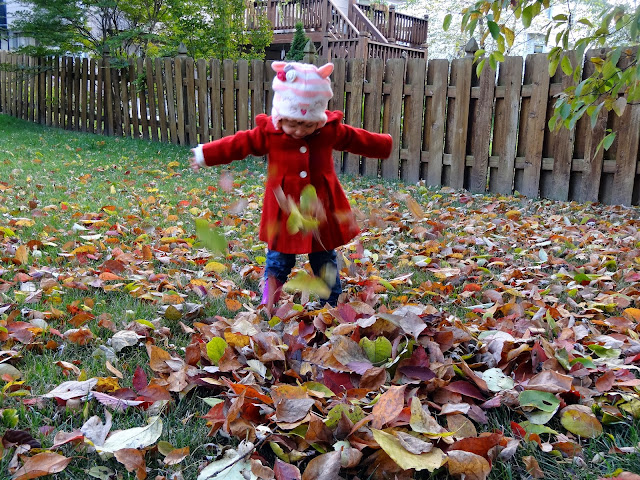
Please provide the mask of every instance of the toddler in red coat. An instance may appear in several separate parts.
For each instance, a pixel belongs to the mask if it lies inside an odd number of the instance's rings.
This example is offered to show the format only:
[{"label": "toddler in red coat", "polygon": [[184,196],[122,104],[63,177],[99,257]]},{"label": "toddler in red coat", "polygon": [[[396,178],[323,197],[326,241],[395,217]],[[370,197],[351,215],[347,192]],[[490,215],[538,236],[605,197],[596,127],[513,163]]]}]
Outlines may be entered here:
[{"label": "toddler in red coat", "polygon": [[263,281],[262,302],[269,310],[279,299],[282,286],[286,281],[296,261],[296,254],[308,254],[312,272],[326,281],[330,292],[326,302],[335,307],[342,291],[337,263],[336,248],[347,243],[359,233],[346,196],[335,172],[332,154],[333,150],[347,151],[357,155],[386,159],[391,153],[392,140],[390,135],[373,133],[341,123],[343,112],[327,110],[328,101],[333,96],[329,76],[333,70],[333,64],[329,63],[321,67],[299,63],[273,62],[272,67],[276,73],[272,86],[274,94],[271,116],[261,114],[256,117],[256,127],[197,147],[193,151],[194,155],[190,160],[191,166],[196,172],[200,167],[218,165],[245,158],[249,155],[260,156],[267,155],[268,166],[259,237],[267,243],[268,249]]}]

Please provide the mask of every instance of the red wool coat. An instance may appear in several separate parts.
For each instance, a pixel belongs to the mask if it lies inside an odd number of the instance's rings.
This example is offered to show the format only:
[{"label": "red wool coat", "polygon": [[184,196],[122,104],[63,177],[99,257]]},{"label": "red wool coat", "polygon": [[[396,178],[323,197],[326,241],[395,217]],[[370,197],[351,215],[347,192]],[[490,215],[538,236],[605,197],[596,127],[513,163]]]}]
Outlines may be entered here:
[{"label": "red wool coat", "polygon": [[[357,155],[386,159],[390,154],[392,146],[391,135],[374,133],[342,124],[343,113],[338,111],[327,111],[328,120],[325,126],[304,139],[296,139],[275,128],[270,117],[263,114],[256,116],[256,127],[203,145],[203,154],[206,165],[211,166],[229,163],[249,156],[268,155],[268,167],[259,238],[267,243],[269,249],[283,253],[300,254],[333,249],[347,243],[358,234],[359,230],[353,219],[349,203],[335,172],[332,154],[332,150],[347,151]],[[301,232],[291,235],[287,230],[286,223],[289,215],[282,210],[273,191],[280,186],[285,194],[299,203],[301,191],[308,184],[313,185],[326,213],[326,220],[321,223],[316,234]]]}]

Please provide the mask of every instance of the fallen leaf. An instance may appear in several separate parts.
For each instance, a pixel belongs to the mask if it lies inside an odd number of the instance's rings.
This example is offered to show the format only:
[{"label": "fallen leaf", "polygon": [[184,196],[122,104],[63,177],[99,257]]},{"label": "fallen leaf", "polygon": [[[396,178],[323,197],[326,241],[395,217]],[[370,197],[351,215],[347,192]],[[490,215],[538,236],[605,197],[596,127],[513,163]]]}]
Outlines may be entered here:
[{"label": "fallen leaf", "polygon": [[600,435],[603,430],[602,425],[598,420],[589,407],[582,405],[570,405],[561,410],[560,415],[561,424],[570,432],[576,435],[587,438],[594,438]]},{"label": "fallen leaf", "polygon": [[40,453],[32,457],[27,458],[24,464],[11,476],[12,480],[27,480],[44,476],[50,475],[64,471],[68,464],[71,462],[72,458],[65,457],[56,453],[44,452],[46,453]]},{"label": "fallen leaf", "polygon": [[446,455],[438,448],[433,448],[430,452],[417,455],[406,450],[395,436],[382,430],[371,429],[375,440],[380,446],[394,461],[400,467],[405,470],[411,469],[420,470],[427,470],[432,472],[443,465],[447,460]]},{"label": "fallen leaf", "polygon": [[467,451],[459,450],[449,450],[447,453],[447,466],[449,473],[454,476],[459,476],[467,480],[485,480],[490,472],[491,468],[490,464],[484,457]]}]

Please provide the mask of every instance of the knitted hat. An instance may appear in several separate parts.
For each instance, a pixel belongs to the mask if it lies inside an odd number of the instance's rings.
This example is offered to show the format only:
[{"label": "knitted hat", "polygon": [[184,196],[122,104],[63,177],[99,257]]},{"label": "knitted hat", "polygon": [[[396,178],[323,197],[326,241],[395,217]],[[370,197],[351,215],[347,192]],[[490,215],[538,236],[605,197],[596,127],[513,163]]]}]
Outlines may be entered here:
[{"label": "knitted hat", "polygon": [[276,74],[273,80],[272,87],[275,93],[273,98],[271,115],[274,126],[278,129],[278,123],[283,117],[302,121],[317,122],[322,126],[327,122],[326,111],[329,99],[333,96],[329,75],[333,72],[333,63],[328,63],[319,68],[314,65],[292,62],[273,62],[272,67]]}]

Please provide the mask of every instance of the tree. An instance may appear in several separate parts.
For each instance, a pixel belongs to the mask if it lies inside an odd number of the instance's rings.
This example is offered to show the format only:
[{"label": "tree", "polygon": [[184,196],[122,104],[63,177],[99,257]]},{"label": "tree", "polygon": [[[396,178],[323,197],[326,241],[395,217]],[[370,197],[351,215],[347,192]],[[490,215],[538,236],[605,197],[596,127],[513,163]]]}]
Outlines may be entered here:
[{"label": "tree", "polygon": [[299,22],[295,26],[295,31],[291,45],[291,46],[285,58],[288,60],[298,61],[302,61],[304,57],[304,50],[306,45],[309,40],[304,31],[304,27],[303,23]]},{"label": "tree", "polygon": [[188,52],[192,57],[241,58],[261,58],[272,37],[271,26],[263,12],[242,0],[17,0],[29,9],[18,14],[18,19],[13,25],[13,29],[37,40],[37,46],[22,47],[21,52],[37,56],[87,52],[100,57],[105,47],[109,47],[112,56],[124,59],[132,55],[153,56],[175,54],[181,41],[187,46]]},{"label": "tree", "polygon": [[176,50],[180,42],[184,43],[190,55],[197,58],[208,58],[212,57],[221,59],[256,58],[263,58],[265,49],[271,42],[273,33],[271,25],[263,11],[257,10],[252,3],[244,0],[191,0],[187,2],[183,0],[167,0],[169,18],[165,29],[166,39],[165,53],[171,53]]},{"label": "tree", "polygon": [[[569,9],[552,15],[546,29],[546,43],[552,47],[549,53],[549,74],[553,76],[559,66],[566,75],[572,75],[576,85],[565,89],[558,97],[554,107],[554,114],[548,123],[551,130],[562,127],[573,128],[578,120],[587,114],[594,126],[601,110],[614,111],[620,116],[627,104],[640,102],[640,68],[638,42],[640,38],[640,6],[612,5],[604,3],[598,22],[577,14]],[[462,30],[473,36],[479,25],[487,25],[487,31],[484,36],[490,35],[495,42],[495,48],[491,51],[482,48],[476,54],[477,70],[481,71],[487,62],[495,69],[509,47],[513,45],[515,33],[508,23],[513,18],[526,29],[534,20],[547,14],[551,5],[550,0],[478,0],[472,6],[462,9]],[[607,47],[604,56],[588,56],[594,67],[594,72],[583,80],[581,68],[583,58],[589,49]],[[615,133],[609,133],[602,142],[607,149],[615,138]],[[563,53],[570,49],[575,49],[575,61]],[[447,15],[443,25],[448,26],[452,17]],[[581,25],[580,35],[574,34]]]},{"label": "tree", "polygon": [[148,45],[158,40],[157,33],[164,19],[165,9],[164,0],[18,0],[29,9],[18,12],[17,19],[11,28],[37,40],[37,46],[27,46],[22,48],[23,53],[38,56],[57,54],[86,52],[101,56],[105,47],[109,47],[113,56],[125,57],[135,53],[145,54]]}]

